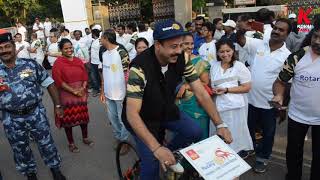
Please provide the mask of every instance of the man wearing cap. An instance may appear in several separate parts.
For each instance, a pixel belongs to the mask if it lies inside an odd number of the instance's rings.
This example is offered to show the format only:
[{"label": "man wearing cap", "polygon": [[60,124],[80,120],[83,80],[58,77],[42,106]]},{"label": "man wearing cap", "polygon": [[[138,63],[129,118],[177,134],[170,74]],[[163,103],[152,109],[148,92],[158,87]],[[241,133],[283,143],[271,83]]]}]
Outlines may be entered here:
[{"label": "man wearing cap", "polygon": [[[159,179],[159,163],[165,170],[167,166],[177,171],[181,171],[181,166],[176,165],[176,161],[172,153],[173,150],[185,147],[201,139],[202,133],[201,128],[189,117],[184,113],[179,110],[175,104],[175,90],[177,86],[184,78],[190,85],[199,102],[204,108],[217,127],[219,135],[223,137],[227,143],[232,143],[232,138],[230,132],[227,128],[226,124],[221,120],[215,105],[202,85],[190,60],[190,57],[182,52],[181,45],[185,33],[181,24],[173,20],[167,20],[156,23],[153,36],[156,43],[134,59],[130,65],[130,70],[127,88],[127,98],[124,113],[122,114],[124,123],[135,139],[137,146],[138,153],[141,158],[141,171],[140,176],[141,180],[155,180]],[[177,135],[164,147],[163,143],[166,128]]]},{"label": "man wearing cap", "polygon": [[236,43],[236,36],[235,32],[236,24],[234,21],[229,19],[230,20],[228,20],[224,23],[223,24],[225,33],[226,34],[222,36],[221,39],[223,40],[228,39],[232,41],[234,43]]},{"label": "man wearing cap", "polygon": [[0,109],[3,115],[2,121],[5,132],[12,149],[17,169],[30,180],[36,180],[36,164],[31,150],[29,144],[29,135],[30,133],[38,145],[40,153],[43,158],[46,165],[50,167],[54,180],[64,180],[66,179],[59,170],[61,160],[59,156],[51,134],[48,120],[46,116],[46,110],[42,103],[42,96],[43,94],[42,87],[46,87],[52,99],[54,106],[54,111],[57,116],[63,116],[63,111],[61,107],[57,90],[52,79],[41,65],[31,59],[21,59],[16,57],[15,48],[15,44],[10,33],[0,30],[0,100]]}]

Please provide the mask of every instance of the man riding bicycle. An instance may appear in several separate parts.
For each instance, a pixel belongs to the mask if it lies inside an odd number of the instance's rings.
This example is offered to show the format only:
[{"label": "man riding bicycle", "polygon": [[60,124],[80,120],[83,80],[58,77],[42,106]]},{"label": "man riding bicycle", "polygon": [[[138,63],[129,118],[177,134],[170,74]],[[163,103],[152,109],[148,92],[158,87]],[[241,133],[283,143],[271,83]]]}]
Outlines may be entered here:
[{"label": "man riding bicycle", "polygon": [[[194,68],[187,55],[182,52],[181,46],[185,33],[181,24],[173,20],[166,20],[156,24],[153,36],[154,36],[155,44],[133,60],[130,65],[130,71],[127,88],[127,97],[123,113],[123,120],[128,130],[132,133],[135,140],[138,153],[141,160],[141,165],[140,180],[154,180],[159,179],[159,162],[164,169],[177,164],[172,151],[181,148],[185,147],[192,143],[200,140],[202,135],[202,129],[189,117],[185,113],[181,112],[175,104],[175,92],[176,88],[183,78],[188,82],[198,101],[206,111],[218,129],[217,133],[224,138],[227,143],[231,143],[232,139],[231,134],[226,125],[220,118],[215,105],[203,86],[198,77]],[[174,132],[175,136],[166,146],[162,146],[166,129]]]}]

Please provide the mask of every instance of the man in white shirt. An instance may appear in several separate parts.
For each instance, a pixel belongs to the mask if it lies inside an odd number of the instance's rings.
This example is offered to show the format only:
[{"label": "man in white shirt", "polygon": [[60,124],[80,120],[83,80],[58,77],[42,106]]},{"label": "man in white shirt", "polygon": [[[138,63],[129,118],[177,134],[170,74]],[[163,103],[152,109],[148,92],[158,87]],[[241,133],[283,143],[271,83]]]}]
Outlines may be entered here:
[{"label": "man in white shirt", "polygon": [[46,42],[45,41],[44,27],[43,23],[41,23],[39,18],[37,18],[36,17],[35,22],[33,26],[33,32],[37,33],[37,38],[41,40],[42,43]]},{"label": "man in white shirt", "polygon": [[72,41],[74,49],[74,55],[82,60],[84,64],[88,63],[90,58],[89,55],[89,47],[87,45],[87,40],[86,38],[82,38],[82,32],[80,30],[76,30],[75,29],[74,34],[75,39],[73,40]]},{"label": "man in white shirt", "polygon": [[47,17],[45,20],[44,24],[43,25],[44,27],[45,37],[49,37],[50,33],[50,31],[52,28],[52,23],[51,23],[49,18]]},{"label": "man in white shirt", "polygon": [[21,34],[22,38],[22,41],[26,41],[27,31],[25,27],[23,26],[21,22],[17,22],[17,32]]},{"label": "man in white shirt", "polygon": [[222,18],[215,18],[213,21],[213,26],[214,24],[216,31],[215,29],[214,36],[214,40],[218,41],[218,40],[222,39],[221,38],[225,33],[223,29],[223,22]]},{"label": "man in white shirt", "polygon": [[58,43],[57,44],[58,40],[58,36],[59,36],[58,32],[50,32],[50,35],[49,36],[51,44],[48,46],[48,50],[46,55],[48,56],[48,61],[51,67],[52,67],[57,58],[57,57],[61,55],[61,52],[59,52]]},{"label": "man in white shirt", "polygon": [[118,43],[124,45],[122,46],[126,46],[129,42],[131,38],[131,36],[130,35],[125,33],[125,26],[121,24],[117,26],[117,41]]},{"label": "man in white shirt", "polygon": [[135,24],[136,23],[131,23],[127,25],[127,29],[126,29],[128,34],[132,36],[131,37],[129,41],[125,47],[129,54],[129,58],[131,62],[134,58],[135,58],[137,53],[136,54],[135,46],[135,42],[138,38],[137,32],[137,28]]},{"label": "man in white shirt", "polygon": [[199,55],[200,55],[202,59],[207,61],[211,64],[212,62],[216,61],[216,49],[215,42],[217,41],[213,40],[213,38],[214,28],[212,23],[210,22],[205,22],[202,27],[201,32],[202,35],[205,39],[205,43],[202,44],[199,49]]},{"label": "man in white shirt", "polygon": [[24,41],[22,41],[22,35],[19,33],[18,32],[15,36],[15,40],[16,50],[17,58],[21,58],[30,59],[30,54],[28,50],[30,48],[30,44],[28,42]]},{"label": "man in white shirt", "polygon": [[286,177],[287,180],[301,180],[302,176],[302,169],[304,145],[304,140],[310,126],[312,129],[312,163],[310,180],[314,180],[319,179],[320,175],[320,105],[319,107],[320,97],[319,93],[320,91],[320,27],[315,27],[315,28],[311,35],[311,46],[303,48],[289,56],[285,62],[283,68],[273,86],[273,90],[274,96],[272,100],[280,105],[283,104],[286,85],[292,78],[292,85],[290,91],[290,97],[288,117],[288,129],[286,155],[287,169],[288,171]]},{"label": "man in white shirt", "polygon": [[140,37],[144,38],[148,41],[149,45],[150,48],[154,43],[153,34],[152,34],[149,32],[148,32],[144,23],[139,23],[141,24],[138,24],[139,33],[138,34],[139,39]]},{"label": "man in white shirt", "polygon": [[129,134],[122,121],[122,117],[123,101],[125,97],[126,93],[126,79],[130,62],[127,51],[116,43],[116,33],[112,30],[108,30],[103,33],[101,40],[101,44],[106,50],[102,55],[103,62],[102,63],[103,68],[102,70],[103,72],[101,89],[100,100],[104,103],[106,103],[108,111],[107,112],[108,117],[113,127],[113,131],[115,138],[119,141],[124,141],[128,140]]},{"label": "man in white shirt", "polygon": [[247,50],[247,51],[253,59],[250,65],[252,76],[252,88],[248,95],[249,106],[248,119],[248,125],[253,143],[255,148],[255,134],[256,123],[258,122],[261,126],[263,137],[262,141],[257,145],[255,149],[256,153],[256,163],[254,167],[254,172],[262,173],[266,171],[269,158],[271,156],[276,126],[276,109],[269,104],[273,96],[272,89],[272,85],[279,73],[284,62],[290,54],[290,51],[286,48],[285,41],[292,28],[290,21],[287,19],[278,19],[272,31],[270,40],[266,42],[262,40],[246,37],[245,36],[245,31],[237,30],[237,41],[240,46]]},{"label": "man in white shirt", "polygon": [[92,90],[93,88],[92,94],[94,97],[98,95],[100,91],[100,81],[101,83],[99,72],[99,67],[101,64],[99,57],[99,51],[101,46],[100,43],[100,31],[96,29],[95,29],[91,32],[93,40],[90,51],[91,51],[91,72],[89,73],[91,78],[91,82]]}]

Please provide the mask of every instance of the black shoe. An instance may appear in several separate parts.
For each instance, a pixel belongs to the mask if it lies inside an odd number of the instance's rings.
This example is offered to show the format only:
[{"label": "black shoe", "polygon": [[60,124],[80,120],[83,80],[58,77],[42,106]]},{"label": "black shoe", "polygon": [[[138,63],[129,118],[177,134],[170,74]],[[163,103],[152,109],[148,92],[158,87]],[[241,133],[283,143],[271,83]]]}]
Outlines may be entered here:
[{"label": "black shoe", "polygon": [[54,180],[66,180],[66,178],[61,172],[58,168],[56,169],[51,168],[50,170],[51,170],[53,177]]},{"label": "black shoe", "polygon": [[0,180],[3,180],[1,172],[0,173]]},{"label": "black shoe", "polygon": [[31,174],[27,174],[27,180],[38,180],[36,174],[37,173],[29,173]]}]

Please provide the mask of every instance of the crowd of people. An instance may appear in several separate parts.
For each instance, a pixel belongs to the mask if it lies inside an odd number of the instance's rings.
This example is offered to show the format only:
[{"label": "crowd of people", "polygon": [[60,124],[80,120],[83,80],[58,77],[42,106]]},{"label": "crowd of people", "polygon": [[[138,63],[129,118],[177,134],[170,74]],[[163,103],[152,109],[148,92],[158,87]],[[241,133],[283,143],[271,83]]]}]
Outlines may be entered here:
[{"label": "crowd of people", "polygon": [[[320,98],[317,94],[320,90],[320,20],[319,15],[315,15],[313,29],[306,35],[298,32],[294,13],[287,18],[275,18],[274,12],[263,8],[258,11],[255,19],[248,14],[241,14],[236,21],[229,19],[224,22],[221,18],[214,19],[212,23],[199,16],[192,22],[185,23],[185,31],[180,23],[173,20],[166,20],[151,24],[145,23],[122,25],[103,31],[101,25],[95,24],[83,30],[70,31],[64,27],[55,28],[48,17],[43,24],[36,17],[29,43],[27,31],[19,21],[17,25],[17,33],[13,35],[0,29],[0,108],[2,112],[2,123],[13,152],[16,168],[30,180],[37,179],[35,162],[29,146],[30,135],[37,144],[43,159],[50,168],[55,180],[62,180],[66,179],[59,169],[61,161],[51,135],[48,121],[42,101],[43,88],[47,88],[54,104],[55,124],[58,128],[64,128],[70,152],[79,154],[80,150],[74,142],[72,131],[73,127],[80,126],[82,133],[82,142],[90,147],[94,146],[94,142],[89,138],[88,131],[89,116],[87,103],[89,95],[99,98],[107,107],[107,118],[111,124],[116,145],[120,142],[129,140],[129,136],[133,136],[141,161],[140,180],[159,180],[159,167],[170,168],[180,172],[183,167],[175,159],[173,151],[217,134],[236,152],[244,159],[255,154],[256,161],[252,170],[258,173],[265,173],[272,153],[278,114],[288,111],[288,126],[286,158],[287,162],[287,180],[300,180],[302,176],[302,167],[304,139],[309,128],[312,127],[312,154],[311,180],[319,179],[320,157],[320,110],[318,105]],[[170,142],[165,138],[168,130],[174,134]],[[120,153],[127,154],[128,148],[124,147]],[[258,140],[257,133],[261,135]]]}]

